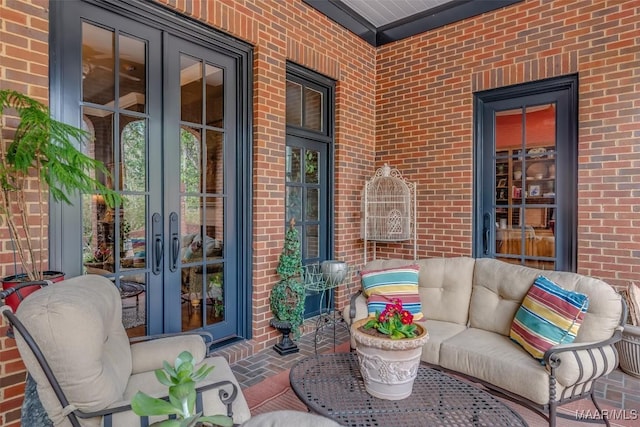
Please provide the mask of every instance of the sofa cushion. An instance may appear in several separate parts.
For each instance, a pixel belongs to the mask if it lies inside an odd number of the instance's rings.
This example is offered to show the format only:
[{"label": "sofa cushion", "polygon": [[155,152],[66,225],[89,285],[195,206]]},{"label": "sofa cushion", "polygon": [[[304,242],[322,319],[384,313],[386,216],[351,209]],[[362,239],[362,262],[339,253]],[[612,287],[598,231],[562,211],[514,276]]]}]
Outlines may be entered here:
[{"label": "sofa cushion", "polygon": [[404,308],[413,314],[415,320],[420,320],[423,316],[420,298],[418,291],[418,275],[421,268],[417,265],[408,265],[406,266],[376,270],[362,270],[361,277],[363,292],[367,296],[368,314],[371,316],[377,312],[382,312],[387,304],[391,303],[393,299],[397,298],[401,300]]},{"label": "sofa cushion", "polygon": [[536,359],[542,360],[545,352],[553,346],[573,342],[581,325],[589,303],[588,297],[581,293],[565,290],[544,276],[539,276],[534,282],[522,303],[514,318],[510,334],[510,338],[520,345]]},{"label": "sofa cushion", "polygon": [[[519,346],[507,337],[495,333],[473,328],[470,328],[441,343],[440,366],[471,376],[528,399],[538,404],[549,404],[549,375],[544,366],[534,359]],[[557,384],[557,391],[559,396],[564,390],[564,386]]]},{"label": "sofa cushion", "polygon": [[424,345],[421,357],[421,361],[431,364],[438,365],[440,362],[440,349],[442,342],[465,330],[466,326],[451,322],[446,322],[435,320],[426,320],[425,326],[429,334],[429,339]]},{"label": "sofa cushion", "polygon": [[469,311],[469,325],[474,328],[482,329],[508,337],[513,319],[531,285],[542,271],[522,266],[508,263],[494,259],[482,258],[476,260],[473,281],[473,287]]}]

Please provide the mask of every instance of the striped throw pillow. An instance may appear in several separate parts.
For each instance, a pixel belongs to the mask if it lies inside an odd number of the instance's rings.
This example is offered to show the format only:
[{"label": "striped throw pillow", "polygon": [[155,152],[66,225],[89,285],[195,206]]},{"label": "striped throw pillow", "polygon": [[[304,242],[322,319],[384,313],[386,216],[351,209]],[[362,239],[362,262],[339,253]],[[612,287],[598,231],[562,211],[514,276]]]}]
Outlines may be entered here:
[{"label": "striped throw pillow", "polygon": [[367,299],[368,312],[369,316],[374,316],[377,311],[382,312],[387,304],[394,298],[399,298],[402,302],[403,308],[409,311],[414,316],[414,320],[419,320],[423,318],[422,309],[418,291],[418,275],[420,267],[417,265],[409,265],[407,266],[377,270],[361,271],[361,281],[364,293]]},{"label": "striped throw pillow", "polygon": [[510,331],[510,338],[521,346],[536,359],[542,361],[545,352],[553,346],[573,342],[583,321],[589,302],[588,297],[580,293],[563,289],[545,276],[539,276],[529,290],[515,316]]}]

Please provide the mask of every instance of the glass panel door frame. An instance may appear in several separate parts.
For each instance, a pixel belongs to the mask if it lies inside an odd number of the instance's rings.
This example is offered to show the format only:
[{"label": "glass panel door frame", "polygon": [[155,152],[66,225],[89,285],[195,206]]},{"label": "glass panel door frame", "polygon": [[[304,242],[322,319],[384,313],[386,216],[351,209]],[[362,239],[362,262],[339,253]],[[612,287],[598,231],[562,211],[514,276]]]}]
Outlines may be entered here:
[{"label": "glass panel door frame", "polygon": [[578,151],[577,130],[578,110],[577,96],[578,81],[577,74],[475,93],[474,99],[474,195],[473,240],[472,257],[498,257],[495,245],[497,232],[495,224],[497,220],[494,216],[492,210],[496,197],[495,118],[496,112],[526,107],[530,105],[553,104],[557,105],[556,116],[556,158],[557,168],[562,172],[556,173],[555,253],[556,270],[567,271],[577,271],[577,157]]},{"label": "glass panel door frame", "polygon": [[[292,82],[300,85],[302,93],[315,95],[321,94],[321,112],[320,117],[315,117],[313,121],[309,120],[309,115],[304,104],[305,95],[302,95],[301,102],[300,120],[293,124],[289,123],[286,127],[287,148],[285,156],[290,147],[301,148],[303,153],[307,150],[319,153],[318,164],[320,168],[318,185],[311,185],[319,191],[318,231],[318,255],[311,257],[305,256],[306,250],[302,247],[303,257],[303,264],[312,264],[327,260],[333,259],[334,253],[334,172],[334,115],[335,81],[293,63],[287,63],[287,83]],[[316,294],[307,294],[305,305],[305,317],[311,317],[321,312],[320,302],[333,301],[333,298]],[[303,184],[291,186],[306,191],[308,186]],[[283,236],[288,224],[289,218],[285,218],[283,226]],[[301,236],[301,244],[305,244],[304,236]],[[285,205],[285,217],[288,210]],[[285,186],[289,187],[287,183],[285,178]]]},{"label": "glass panel door frame", "polygon": [[[234,201],[237,205],[237,231],[235,235],[238,250],[229,255],[235,258],[239,267],[235,279],[238,284],[237,307],[234,314],[237,318],[237,328],[232,337],[251,338],[252,234],[252,138],[252,66],[253,50],[250,45],[219,32],[204,24],[170,13],[160,4],[140,0],[84,0],[50,3],[50,105],[52,114],[56,119],[81,127],[82,117],[78,104],[81,82],[81,55],[79,30],[73,30],[81,17],[91,16],[93,20],[107,26],[113,17],[137,23],[138,27],[160,32],[164,37],[171,35],[185,38],[205,48],[231,58],[237,65],[235,75],[237,86],[233,95],[236,100],[234,123],[237,133],[234,141],[237,147],[236,174],[227,178],[237,183]],[[70,277],[82,274],[82,233],[77,224],[81,223],[80,195],[70,195],[73,204],[69,206],[50,201],[49,244],[49,261],[51,267],[63,271]],[[154,317],[154,321],[148,324],[147,333],[176,332],[166,330],[166,322],[161,314]],[[164,299],[161,282],[149,298],[148,305],[160,311]],[[149,128],[149,141],[163,143],[162,122]],[[162,182],[162,168],[149,166],[149,181]],[[162,80],[158,78],[161,86],[148,88],[149,95],[163,93]],[[149,63],[149,69],[153,71],[163,69],[159,61]],[[149,214],[162,210],[162,206],[149,206]],[[162,101],[148,103],[161,108]],[[151,60],[162,56],[162,52],[157,55],[150,55]],[[163,198],[159,197],[157,202],[162,203]],[[151,237],[149,233],[146,238],[151,242]],[[163,43],[157,43],[158,50]]]}]

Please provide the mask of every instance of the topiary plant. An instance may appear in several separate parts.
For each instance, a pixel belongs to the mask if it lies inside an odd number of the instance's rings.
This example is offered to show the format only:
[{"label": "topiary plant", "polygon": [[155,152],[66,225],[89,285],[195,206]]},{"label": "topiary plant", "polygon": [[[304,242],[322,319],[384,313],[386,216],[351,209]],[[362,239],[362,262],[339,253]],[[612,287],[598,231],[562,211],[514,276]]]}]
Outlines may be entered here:
[{"label": "topiary plant", "polygon": [[302,279],[303,269],[298,232],[295,227],[295,221],[293,218],[285,235],[285,240],[283,250],[280,256],[278,266],[276,270],[281,279],[274,287],[271,292],[270,299],[270,306],[273,313],[278,321],[289,322],[296,338],[300,333],[300,327],[303,322],[305,295],[305,288]]}]

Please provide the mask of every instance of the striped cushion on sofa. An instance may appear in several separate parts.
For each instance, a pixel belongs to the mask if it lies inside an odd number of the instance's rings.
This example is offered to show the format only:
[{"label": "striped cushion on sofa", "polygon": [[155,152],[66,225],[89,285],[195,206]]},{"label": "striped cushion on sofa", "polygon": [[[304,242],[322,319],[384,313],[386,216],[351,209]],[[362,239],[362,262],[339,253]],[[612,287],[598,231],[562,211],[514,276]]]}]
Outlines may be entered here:
[{"label": "striped cushion on sofa", "polygon": [[385,308],[386,304],[391,303],[392,299],[397,298],[401,300],[404,308],[414,315],[414,320],[419,320],[423,318],[422,308],[418,291],[418,276],[420,268],[418,265],[406,265],[408,266],[377,270],[361,271],[361,278],[363,291],[367,299],[368,312],[369,316],[374,316],[377,311],[382,312]]},{"label": "striped cushion on sofa", "polygon": [[589,303],[588,297],[583,294],[563,289],[554,282],[543,276],[538,276],[525,297],[513,320],[510,332],[510,338],[520,345],[535,358],[542,361],[545,351],[554,346],[573,342],[581,325]]}]

